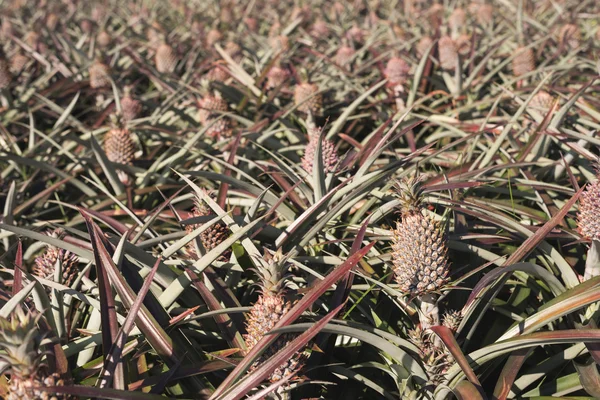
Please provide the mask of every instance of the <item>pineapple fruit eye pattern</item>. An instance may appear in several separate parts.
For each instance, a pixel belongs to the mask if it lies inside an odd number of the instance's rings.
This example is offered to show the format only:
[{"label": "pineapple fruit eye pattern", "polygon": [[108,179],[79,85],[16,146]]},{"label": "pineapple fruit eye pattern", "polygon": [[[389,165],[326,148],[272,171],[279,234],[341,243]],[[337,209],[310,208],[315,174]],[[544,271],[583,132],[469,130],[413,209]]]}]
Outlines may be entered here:
[{"label": "pineapple fruit eye pattern", "polygon": [[69,0],[16,0],[0,3],[0,398],[13,400],[104,399],[454,399],[599,398],[596,346],[600,339],[600,236],[599,102],[600,2],[559,0],[397,0],[258,0],[143,0],[88,2]]}]

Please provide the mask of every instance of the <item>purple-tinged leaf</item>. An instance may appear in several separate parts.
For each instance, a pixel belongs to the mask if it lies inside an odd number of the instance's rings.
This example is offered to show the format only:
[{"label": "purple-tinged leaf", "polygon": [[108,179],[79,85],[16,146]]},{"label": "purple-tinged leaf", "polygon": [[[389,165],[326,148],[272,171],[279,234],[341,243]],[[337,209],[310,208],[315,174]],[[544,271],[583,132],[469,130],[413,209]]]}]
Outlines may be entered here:
[{"label": "purple-tinged leaf", "polygon": [[175,373],[171,376],[170,371],[159,375],[151,376],[141,380],[129,384],[128,388],[132,391],[141,389],[141,388],[155,385],[162,381],[162,379],[167,375],[170,377],[167,383],[171,383],[183,378],[185,378],[233,368],[232,363],[219,360],[213,360],[211,361],[203,362],[198,365],[194,366],[181,367],[177,369]]},{"label": "purple-tinged leaf", "polygon": [[439,325],[430,328],[443,342],[454,358],[456,362],[460,367],[469,381],[483,393],[480,383],[475,373],[472,369],[468,361],[457,342],[452,331],[445,326]]},{"label": "purple-tinged leaf", "polygon": [[[104,359],[108,360],[110,353],[110,348],[115,341],[119,330],[116,311],[115,299],[112,293],[106,266],[107,260],[102,257],[98,246],[98,242],[103,247],[96,235],[101,234],[96,231],[95,225],[90,216],[82,209],[80,212],[84,218],[90,237],[92,243],[95,262],[100,300],[100,305],[102,344]],[[114,374],[113,381],[116,388],[124,389],[125,382],[123,365],[120,361],[115,369]],[[110,257],[107,258],[111,262]]]},{"label": "purple-tinged leaf", "polygon": [[600,375],[595,361],[590,358],[587,362],[583,363],[574,362],[574,366],[579,374],[579,379],[585,391],[590,395],[597,399],[600,398]]},{"label": "purple-tinged leaf", "polygon": [[497,381],[493,396],[494,400],[506,400],[508,395],[520,369],[533,349],[529,349],[520,349],[515,351],[510,355],[503,368]]},{"label": "purple-tinged leaf", "polygon": [[105,357],[105,362],[99,378],[100,382],[100,387],[107,387],[111,382],[114,376],[117,366],[122,362],[121,357],[124,348],[129,334],[134,325],[135,319],[143,303],[143,301],[149,289],[159,265],[162,259],[158,257],[155,264],[146,278],[142,287],[135,301],[131,307],[127,316],[112,345],[107,357]]},{"label": "purple-tinged leaf", "polygon": [[22,242],[19,237],[17,248],[17,252],[15,260],[14,277],[13,276],[12,294],[13,296],[17,293],[22,289],[23,279],[22,280],[23,257]]},{"label": "purple-tinged leaf", "polygon": [[458,400],[483,400],[485,399],[478,390],[476,386],[471,383],[471,382],[463,380],[457,384],[453,391],[456,396]]},{"label": "purple-tinged leaf", "polygon": [[[349,257],[347,260],[335,269],[322,280],[317,282],[307,294],[300,299],[289,312],[285,314],[273,328],[273,330],[286,326],[294,322],[307,309],[332,285],[336,282],[355,266],[370,250],[374,246],[375,242],[373,242],[368,245]],[[270,344],[277,339],[277,335],[266,335],[255,345],[240,363],[218,387],[213,395],[213,399],[222,394],[224,390],[232,385],[250,366],[254,360]]]},{"label": "purple-tinged leaf", "polygon": [[[233,386],[231,390],[219,397],[212,396],[213,399],[232,400],[237,400],[243,397],[252,389],[256,387],[267,378],[280,366],[302,348],[316,335],[324,328],[327,323],[332,320],[342,308],[343,304],[333,310],[315,324],[309,329],[289,343],[281,350],[264,362],[254,371],[241,380],[238,384]],[[271,389],[276,389],[272,385]]]},{"label": "purple-tinged leaf", "polygon": [[127,390],[120,390],[104,388],[98,388],[86,386],[72,385],[66,386],[40,387],[38,389],[47,393],[53,393],[68,394],[83,398],[96,398],[106,400],[163,400],[166,398],[159,395],[140,392],[135,392]]}]

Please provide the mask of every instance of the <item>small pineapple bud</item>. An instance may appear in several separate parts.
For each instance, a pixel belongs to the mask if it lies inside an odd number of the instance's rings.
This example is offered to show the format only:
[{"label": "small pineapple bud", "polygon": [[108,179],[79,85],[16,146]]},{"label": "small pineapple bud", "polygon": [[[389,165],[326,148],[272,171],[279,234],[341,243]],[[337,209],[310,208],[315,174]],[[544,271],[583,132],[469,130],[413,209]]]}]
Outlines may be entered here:
[{"label": "small pineapple bud", "polygon": [[530,107],[545,114],[549,111],[552,106],[554,102],[554,97],[545,91],[541,90],[532,98],[529,104]]},{"label": "small pineapple bud", "polygon": [[111,37],[109,33],[104,30],[103,30],[98,33],[98,34],[96,38],[96,42],[97,42],[99,47],[102,48],[107,48],[111,43]]},{"label": "small pineapple bud", "polygon": [[171,73],[174,71],[178,61],[177,56],[175,52],[172,47],[167,44],[163,42],[159,46],[156,51],[155,58],[155,63],[157,71],[161,73]]},{"label": "small pineapple bud", "polygon": [[435,4],[431,6],[427,12],[429,18],[429,22],[432,28],[436,29],[441,25],[441,21],[443,17],[444,13],[444,6],[440,4]]},{"label": "small pineapple bud", "polygon": [[457,332],[458,329],[463,317],[461,311],[453,310],[455,311],[446,312],[443,317],[443,320],[442,325],[454,332]]},{"label": "small pineapple bud", "polygon": [[581,31],[577,25],[571,24],[563,25],[559,31],[559,44],[569,49],[576,49],[581,46]]},{"label": "small pineapple bud", "polygon": [[474,14],[477,21],[480,25],[485,26],[491,25],[493,21],[493,17],[494,9],[491,4],[481,4],[474,2],[469,7],[472,14]]},{"label": "small pineapple bud", "polygon": [[438,44],[439,54],[439,58],[440,66],[445,70],[453,71],[456,69],[459,58],[458,57],[458,52],[457,47],[453,40],[448,36],[444,36],[439,40]]},{"label": "small pineapple bud", "polygon": [[10,66],[3,53],[0,50],[0,91],[9,87],[12,81],[12,75],[10,70]]},{"label": "small pineapple bud", "polygon": [[426,53],[428,48],[432,45],[433,41],[431,37],[427,36],[423,36],[419,41],[416,46],[415,48],[417,56],[421,59]]},{"label": "small pineapple bud", "polygon": [[271,48],[274,52],[285,52],[289,50],[290,46],[288,37],[283,35],[277,35],[279,36],[271,37],[268,41]]},{"label": "small pineapple bud", "polygon": [[[321,138],[321,134],[322,128],[317,128],[311,125],[308,129],[309,142],[306,147],[302,160],[302,167],[307,173],[312,174],[315,154],[318,142]],[[327,139],[322,139],[321,143],[323,166],[326,173],[334,172],[339,160],[335,146],[333,142]]]},{"label": "small pineapple bud", "polygon": [[247,17],[243,19],[246,26],[250,32],[257,33],[259,28],[259,21],[255,18],[251,17]]},{"label": "small pineapple bud", "polygon": [[583,238],[590,240],[600,240],[600,180],[596,179],[596,181],[588,185],[585,189],[580,198],[580,206],[577,215],[578,228],[577,229]]},{"label": "small pineapple bud", "polygon": [[[207,252],[218,246],[229,237],[229,231],[227,227],[223,222],[219,221],[201,233],[199,236],[200,241]],[[214,217],[215,215],[212,211],[201,198],[197,197],[195,199],[195,205],[192,211],[192,218],[210,216]],[[200,257],[196,249],[196,245],[193,241],[187,244],[187,251],[190,257],[196,258]],[[188,235],[203,224],[191,224],[184,226]],[[218,261],[224,261],[228,260],[232,252],[228,250],[219,257]]]},{"label": "small pineapple bud", "polygon": [[[261,267],[257,270],[260,280],[260,296],[246,316],[246,333],[244,337],[247,348],[251,350],[276,324],[292,307],[292,303],[286,297],[286,273],[287,267],[280,262],[280,256],[278,252],[269,263],[268,267]],[[297,372],[301,367],[306,358],[306,354],[302,351],[295,354],[283,363],[269,377],[270,382],[276,382]],[[255,369],[262,363],[285,347],[296,337],[292,334],[283,334],[276,339],[250,368],[251,371]]]},{"label": "small pineapple bud", "polygon": [[233,133],[233,131],[230,119],[226,117],[220,119],[213,124],[213,122],[221,116],[221,112],[227,112],[229,108],[227,103],[219,96],[208,95],[199,101],[199,106],[200,110],[198,115],[200,120],[203,125],[213,125],[207,130],[206,134],[211,138],[230,137]]},{"label": "small pineapple bud", "polygon": [[8,18],[3,18],[2,21],[2,25],[0,29],[0,35],[2,39],[7,40],[12,36],[15,34],[14,26],[13,26],[12,22],[9,21]]},{"label": "small pineapple bud", "polygon": [[466,11],[462,8],[459,7],[454,9],[450,16],[448,20],[448,24],[452,31],[457,33],[465,26],[466,18]]},{"label": "small pineapple bud", "polygon": [[216,29],[210,29],[206,36],[206,46],[210,48],[212,48],[215,44],[223,39],[223,34],[222,36],[221,32]]},{"label": "small pineapple bud", "polygon": [[423,213],[421,205],[421,183],[418,178],[411,178],[400,183],[398,196],[402,207],[402,220],[397,222],[396,229],[392,231],[392,258],[395,277],[401,291],[412,296],[416,296],[439,290],[446,283],[449,272],[449,265],[445,235],[438,221]]},{"label": "small pineapple bud", "polygon": [[[115,126],[106,135],[104,143],[104,149],[109,161],[124,165],[131,165],[134,158],[135,150],[135,144],[133,140],[131,132],[126,128]],[[124,185],[127,185],[131,182],[129,177],[125,171],[117,170],[118,177]]]},{"label": "small pineapple bud", "polygon": [[405,84],[408,78],[408,74],[410,70],[410,66],[406,62],[405,60],[399,57],[392,57],[388,62],[384,71],[384,75],[388,80],[388,86],[394,86],[401,85]]},{"label": "small pineapple bud", "polygon": [[86,18],[81,20],[79,24],[81,31],[85,34],[91,34],[94,29],[94,22],[89,19]]},{"label": "small pineapple bud", "polygon": [[341,46],[337,51],[335,55],[335,63],[340,66],[343,67],[350,64],[352,61],[355,52],[353,48],[348,46]]},{"label": "small pineapple bud", "polygon": [[298,111],[306,113],[311,113],[315,114],[319,113],[322,106],[322,95],[318,93],[319,89],[317,85],[305,82],[300,84],[296,85],[294,92],[294,101]]},{"label": "small pineapple bud", "polygon": [[25,36],[24,38],[24,42],[35,51],[40,51],[40,35],[37,33],[33,31],[29,31]]},{"label": "small pineapple bud", "polygon": [[534,54],[531,48],[520,47],[515,50],[516,55],[512,61],[512,66],[514,76],[521,76],[531,72],[535,70]]},{"label": "small pineapple bud", "polygon": [[468,56],[471,50],[471,46],[472,40],[471,36],[468,34],[460,34],[455,41],[458,53],[462,56]]},{"label": "small pineapple bud", "polygon": [[327,24],[324,20],[320,19],[319,19],[313,23],[310,33],[315,37],[318,38],[327,38],[330,32],[329,28]]},{"label": "small pineapple bud", "polygon": [[424,330],[418,327],[408,332],[410,341],[419,349],[419,355],[425,370],[430,384],[436,387],[447,382],[446,373],[451,365],[454,363],[454,359],[445,347],[436,343],[429,330]]},{"label": "small pineapple bud", "polygon": [[349,29],[346,33],[346,38],[354,43],[361,44],[364,42],[365,38],[365,33],[362,29],[355,25],[353,27]]},{"label": "small pineapple bud", "polygon": [[207,80],[211,81],[215,81],[224,82],[228,79],[229,79],[230,75],[228,71],[224,65],[215,64],[208,72],[207,72],[205,76]]},{"label": "small pineapple bud", "polygon": [[[62,279],[58,282],[66,286],[70,286],[76,277],[78,272],[77,265],[78,259],[76,255],[67,250],[50,245],[47,245],[45,252],[40,256],[35,259],[35,263],[32,269],[33,274],[41,278],[42,278],[54,281],[56,264],[60,260]],[[47,232],[47,235],[54,238],[61,239],[64,235],[64,231],[61,229],[55,229],[55,230]]]},{"label": "small pineapple bud", "polygon": [[10,65],[10,69],[11,71],[14,75],[18,75],[22,72],[29,61],[29,58],[26,56],[20,51],[16,53],[15,53],[11,59]]},{"label": "small pineapple bud", "polygon": [[280,86],[284,85],[286,81],[290,76],[289,72],[285,69],[277,66],[273,66],[267,74],[266,89],[273,89]]},{"label": "small pineapple bud", "polygon": [[54,13],[51,13],[47,15],[46,20],[46,28],[50,31],[54,31],[56,28],[60,20],[59,19],[58,15]]},{"label": "small pineapple bud", "polygon": [[110,68],[105,64],[98,60],[97,60],[89,67],[90,85],[92,88],[96,89],[105,87],[110,86]]},{"label": "small pineapple bud", "polygon": [[225,53],[226,53],[233,59],[237,62],[241,61],[242,55],[242,48],[236,43],[232,41],[228,41],[230,42],[227,42],[224,48]]},{"label": "small pineapple bud", "polygon": [[134,99],[131,95],[131,87],[125,87],[123,96],[120,102],[121,102],[122,116],[124,121],[127,122],[136,119],[141,112],[142,108],[142,105],[139,100]]}]

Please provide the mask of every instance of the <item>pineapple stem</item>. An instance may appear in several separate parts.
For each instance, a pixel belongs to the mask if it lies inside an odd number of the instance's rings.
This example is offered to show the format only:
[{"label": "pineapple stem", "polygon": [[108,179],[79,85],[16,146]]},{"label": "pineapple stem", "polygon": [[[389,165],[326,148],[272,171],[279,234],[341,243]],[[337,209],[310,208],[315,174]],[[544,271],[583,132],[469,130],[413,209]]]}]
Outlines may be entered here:
[{"label": "pineapple stem", "polygon": [[600,241],[593,239],[590,248],[588,249],[584,275],[583,281],[591,279],[593,277],[600,275]]},{"label": "pineapple stem", "polygon": [[[419,314],[419,318],[421,325],[423,332],[433,326],[440,325],[439,309],[437,303],[437,295],[431,293],[427,293],[417,297],[420,302],[419,306],[420,310]],[[432,341],[434,346],[438,347],[442,347],[442,343],[437,335],[433,335]]]}]

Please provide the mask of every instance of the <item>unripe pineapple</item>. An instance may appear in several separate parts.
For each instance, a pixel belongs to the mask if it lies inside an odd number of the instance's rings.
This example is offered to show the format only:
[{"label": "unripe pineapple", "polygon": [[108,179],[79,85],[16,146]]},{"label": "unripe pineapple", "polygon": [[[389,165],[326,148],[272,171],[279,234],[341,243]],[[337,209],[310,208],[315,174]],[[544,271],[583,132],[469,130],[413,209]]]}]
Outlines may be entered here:
[{"label": "unripe pineapple", "polygon": [[90,35],[94,29],[94,22],[89,19],[85,18],[80,21],[80,29],[81,29],[83,33]]},{"label": "unripe pineapple", "polygon": [[447,36],[443,36],[438,43],[439,59],[440,65],[444,70],[455,71],[459,59],[457,47],[451,37]]},{"label": "unripe pineapple", "polygon": [[227,69],[224,65],[222,66],[218,65],[214,65],[206,74],[205,77],[210,81],[216,81],[225,82],[228,78],[229,80],[230,75]]},{"label": "unripe pineapple", "polygon": [[353,26],[353,27],[349,29],[346,33],[346,38],[352,42],[359,45],[364,43],[365,37],[365,31],[356,25]]},{"label": "unripe pineapple", "polygon": [[21,308],[17,307],[12,313],[10,319],[0,317],[0,349],[4,351],[0,355],[0,363],[4,372],[10,375],[6,400],[62,400],[75,399],[71,395],[52,394],[39,389],[51,386],[65,386],[66,382],[56,373],[50,373],[47,366],[42,361],[44,354],[40,346],[45,335],[37,326],[41,315],[33,312],[25,314]]},{"label": "unripe pineapple", "polygon": [[284,35],[278,35],[276,36],[271,38],[270,37],[268,41],[271,48],[274,52],[285,52],[289,50],[290,46],[288,37]]},{"label": "unripe pineapple", "polygon": [[455,363],[454,359],[445,346],[441,345],[434,340],[430,331],[424,330],[418,327],[408,332],[410,341],[419,349],[419,355],[428,378],[428,384],[435,387],[447,383],[446,374],[451,365]]},{"label": "unripe pineapple", "polygon": [[512,60],[512,64],[513,74],[516,76],[521,76],[531,72],[535,70],[534,55],[533,50],[530,48],[520,47],[515,50],[516,57]]},{"label": "unripe pineapple", "polygon": [[[46,249],[43,254],[35,259],[35,263],[32,269],[33,274],[39,277],[53,281],[55,280],[55,269],[59,261],[62,275],[62,279],[58,283],[68,286],[72,284],[77,275],[78,271],[77,265],[78,259],[76,255],[67,250],[50,245],[47,245]],[[64,235],[63,229],[57,229],[47,232],[47,235],[60,240]]]},{"label": "unripe pineapple", "polygon": [[19,51],[12,56],[10,64],[10,69],[13,74],[17,75],[21,73],[25,68],[30,59],[26,56],[20,51]]},{"label": "unripe pineapple", "polygon": [[110,86],[110,68],[105,64],[98,60],[97,60],[89,67],[90,86],[95,89],[106,87]]},{"label": "unripe pineapple", "polygon": [[559,44],[566,47],[568,49],[575,49],[581,46],[581,32],[580,28],[576,25],[572,24],[567,24],[562,26],[558,33],[559,39]]},{"label": "unripe pineapple", "polygon": [[273,66],[267,74],[266,89],[273,89],[280,86],[284,85],[287,79],[289,78],[290,74],[287,69],[282,68],[278,66]]},{"label": "unripe pineapple", "polygon": [[207,95],[199,101],[199,119],[203,125],[208,125],[213,124],[208,129],[206,133],[211,138],[231,137],[233,133],[232,125],[230,119],[226,117],[218,119],[221,115],[220,112],[227,112],[229,108],[227,102],[219,96]]},{"label": "unripe pineapple", "polygon": [[422,58],[425,54],[427,50],[431,45],[433,42],[432,38],[428,36],[423,36],[419,41],[415,47],[416,53],[419,58]]},{"label": "unripe pineapple", "polygon": [[408,74],[410,70],[410,66],[408,64],[405,60],[399,57],[392,57],[388,62],[384,71],[384,75],[388,80],[388,86],[394,86],[401,85],[405,84],[408,78]]},{"label": "unripe pineapple", "polygon": [[457,332],[458,329],[463,317],[461,311],[453,310],[455,311],[446,312],[444,315],[442,325],[448,328],[453,332]]},{"label": "unripe pineapple", "polygon": [[338,65],[342,67],[349,65],[352,61],[355,51],[352,47],[346,46],[341,46],[337,51],[335,55],[335,63]]},{"label": "unripe pineapple", "polygon": [[319,19],[313,23],[310,33],[314,36],[321,39],[327,38],[330,32],[329,28],[327,24],[324,20],[320,19]]},{"label": "unripe pineapple", "polygon": [[250,32],[257,33],[258,31],[259,25],[259,21],[255,18],[251,17],[247,17],[243,19],[246,26]]},{"label": "unripe pineapple", "polygon": [[[201,233],[199,236],[200,241],[206,252],[211,250],[219,245],[229,237],[229,231],[227,227],[223,222],[219,221]],[[197,197],[195,199],[195,205],[192,211],[192,217],[215,216],[212,211],[201,198]],[[199,255],[196,249],[196,243],[193,241],[187,244],[187,251],[190,257],[197,258]],[[203,224],[191,224],[185,226],[186,232],[191,233]],[[230,258],[231,251],[228,250],[219,257],[219,261],[225,261]]]},{"label": "unripe pineapple", "polygon": [[396,229],[392,231],[392,259],[395,278],[399,286],[400,291],[411,296],[418,296],[425,293],[437,291],[447,282],[449,271],[449,264],[447,252],[446,239],[439,222],[424,213],[421,204],[421,183],[418,178],[411,178],[399,183],[399,196],[401,203],[401,211],[402,219],[396,225]]},{"label": "unripe pineapple", "polygon": [[596,241],[600,240],[600,181],[598,178],[600,174],[597,173],[595,181],[586,187],[580,198],[580,204],[577,216],[578,227],[577,229],[583,238]]},{"label": "unripe pineapple", "polygon": [[102,48],[107,48],[111,43],[111,38],[110,34],[105,30],[101,30],[98,34],[96,38],[96,42],[97,42],[99,47]]},{"label": "unripe pineapple", "polygon": [[554,97],[545,91],[541,90],[530,100],[529,106],[544,114],[548,112],[552,106],[554,102]]},{"label": "unripe pineapple", "polygon": [[[280,255],[275,255],[266,268],[260,266],[257,271],[260,279],[260,294],[257,301],[246,316],[246,333],[244,337],[246,345],[249,351],[261,340],[292,307],[292,303],[286,297],[286,267],[279,261]],[[276,382],[292,374],[300,369],[306,357],[304,352],[298,352],[276,369],[268,379],[272,382]],[[257,361],[252,365],[251,370],[255,369],[269,358],[284,348],[296,337],[292,334],[282,334],[263,352]]]},{"label": "unripe pineapple", "polygon": [[319,90],[318,85],[306,82],[296,85],[294,92],[294,100],[298,111],[306,113],[318,114],[322,106],[322,95],[317,93]]},{"label": "unripe pineapple", "polygon": [[46,26],[49,31],[54,31],[56,28],[60,20],[57,14],[52,12],[53,13],[48,14],[46,18]]},{"label": "unripe pineapple", "polygon": [[131,95],[131,87],[126,86],[124,90],[124,94],[121,100],[120,99],[123,120],[126,122],[136,119],[141,112],[142,108],[142,105],[139,100],[134,99]]},{"label": "unripe pineapple", "polygon": [[[307,173],[312,174],[316,148],[320,139],[322,128],[318,128],[314,126],[309,126],[308,131],[309,140],[302,158],[302,167]],[[339,161],[339,158],[333,142],[327,139],[323,138],[321,143],[323,164],[324,170],[327,173],[333,172]]]},{"label": "unripe pineapple", "polygon": [[[135,148],[135,144],[133,140],[131,132],[127,128],[119,126],[115,126],[106,135],[104,143],[104,149],[108,159],[112,162],[124,165],[131,165],[134,158]],[[126,172],[121,170],[117,170],[117,173],[120,180],[124,185],[128,185],[130,183],[130,179]]]},{"label": "unripe pineapple", "polygon": [[206,36],[206,46],[210,48],[211,48],[218,42],[222,40],[223,36],[219,30],[215,29],[210,29]]},{"label": "unripe pineapple", "polygon": [[12,75],[10,70],[10,66],[3,53],[0,49],[0,91],[9,87],[12,81]]},{"label": "unripe pineapple", "polygon": [[242,48],[236,42],[230,41],[228,42],[227,42],[224,48],[225,53],[227,53],[234,61],[238,62],[241,60],[242,56]]},{"label": "unripe pineapple", "polygon": [[37,33],[33,31],[29,31],[25,36],[23,40],[29,46],[35,51],[40,51],[40,35]]},{"label": "unripe pineapple", "polygon": [[458,53],[462,56],[468,56],[471,50],[471,44],[472,40],[471,35],[467,34],[460,34],[455,41]]},{"label": "unripe pineapple", "polygon": [[448,24],[453,33],[458,33],[465,26],[466,18],[466,11],[462,8],[459,7],[454,9],[450,16],[448,20]]},{"label": "unripe pineapple", "polygon": [[491,4],[481,4],[474,2],[470,5],[469,9],[476,19],[479,24],[483,26],[487,26],[492,24],[493,20],[493,15],[494,9]]},{"label": "unripe pineapple", "polygon": [[434,30],[438,28],[441,24],[441,21],[443,17],[444,13],[444,6],[436,3],[431,6],[427,12],[430,25]]},{"label": "unripe pineapple", "polygon": [[157,71],[161,73],[171,73],[174,71],[178,61],[177,56],[175,52],[172,47],[167,44],[163,42],[158,47],[156,51],[155,58],[155,63]]}]

